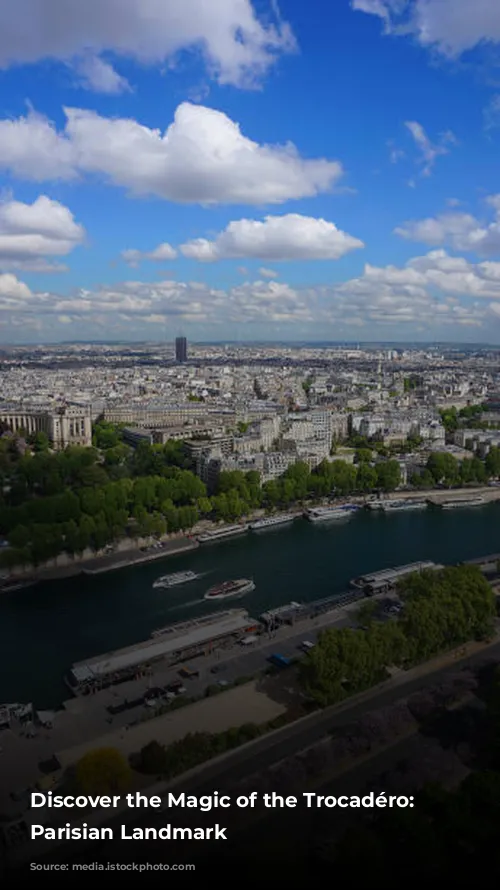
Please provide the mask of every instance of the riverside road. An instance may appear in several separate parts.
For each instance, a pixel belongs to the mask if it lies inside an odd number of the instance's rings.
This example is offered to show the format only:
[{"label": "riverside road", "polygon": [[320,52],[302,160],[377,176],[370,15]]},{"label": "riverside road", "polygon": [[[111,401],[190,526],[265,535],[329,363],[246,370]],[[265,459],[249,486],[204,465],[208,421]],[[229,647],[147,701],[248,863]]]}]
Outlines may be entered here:
[{"label": "riverside road", "polygon": [[[170,784],[166,790],[199,796],[213,793],[215,789],[222,793],[235,782],[263,771],[272,765],[307,748],[323,738],[333,729],[348,725],[369,712],[378,710],[431,685],[441,682],[451,673],[468,666],[479,667],[492,661],[500,661],[500,642],[496,641],[487,648],[424,674],[425,665],[413,670],[411,679],[405,674],[398,674],[376,691],[364,693],[353,701],[329,708],[288,726],[200,768]],[[175,847],[166,849],[164,842],[122,843],[116,840],[97,842],[85,846],[81,843],[66,843],[49,851],[49,841],[32,850],[33,859],[47,851],[44,862],[105,862],[109,861],[132,862],[193,861],[194,855],[200,856],[198,843],[176,842]],[[159,828],[170,821],[174,824],[183,826],[194,824],[201,826],[215,824],[214,813],[204,814],[198,811],[178,810],[171,813],[165,810],[146,809],[123,812],[105,823],[115,831],[115,838],[119,837],[120,825]],[[238,839],[239,825],[232,810],[229,819],[230,837]],[[357,768],[355,764],[350,772],[353,781],[350,787],[356,788]],[[158,786],[149,789],[148,794],[161,794]],[[370,771],[366,765],[360,768],[365,779]],[[193,811],[197,815],[193,824]],[[380,754],[380,762],[386,762]],[[218,849],[221,856],[225,851]],[[378,762],[375,754],[374,763]]]},{"label": "riverside road", "polygon": [[[68,699],[64,710],[57,712],[52,728],[39,733],[23,745],[21,755],[17,734],[7,734],[2,739],[0,786],[0,802],[11,811],[13,804],[5,797],[11,792],[18,793],[37,782],[39,775],[38,763],[49,759],[54,755],[87,744],[91,748],[99,744],[99,738],[141,721],[153,712],[144,702],[144,698],[153,688],[164,687],[178,680],[181,665],[171,666],[164,662],[153,664],[153,675],[125,683],[118,689],[114,687],[101,691],[92,696]],[[301,622],[294,627],[284,626],[271,635],[265,634],[249,647],[236,646],[223,652],[219,650],[190,662],[200,674],[197,678],[184,680],[187,696],[202,697],[208,686],[218,684],[225,686],[235,682],[238,678],[254,675],[266,668],[269,656],[278,651],[286,657],[298,656],[303,640],[316,642],[319,631],[332,624],[338,627],[351,625],[355,620],[357,605],[344,609]],[[140,703],[111,718],[108,708],[125,700]],[[172,712],[172,724],[182,725],[182,710]]]}]

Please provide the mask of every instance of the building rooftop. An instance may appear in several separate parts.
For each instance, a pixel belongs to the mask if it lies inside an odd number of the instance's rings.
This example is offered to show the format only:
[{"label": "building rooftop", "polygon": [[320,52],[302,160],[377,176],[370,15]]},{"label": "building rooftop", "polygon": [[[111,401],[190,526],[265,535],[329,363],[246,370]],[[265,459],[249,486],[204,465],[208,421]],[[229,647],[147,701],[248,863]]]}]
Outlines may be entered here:
[{"label": "building rooftop", "polygon": [[121,671],[198,646],[233,633],[241,632],[251,625],[257,623],[243,610],[228,610],[220,616],[206,616],[204,620],[189,622],[168,628],[164,632],[144,642],[77,663],[72,668],[73,677],[79,682],[104,676]]},{"label": "building rooftop", "polygon": [[433,562],[425,561],[405,565],[395,568],[391,568],[366,575],[361,576],[360,580],[368,584],[374,584],[392,580],[414,572],[419,572],[428,569],[433,569],[440,568]]}]

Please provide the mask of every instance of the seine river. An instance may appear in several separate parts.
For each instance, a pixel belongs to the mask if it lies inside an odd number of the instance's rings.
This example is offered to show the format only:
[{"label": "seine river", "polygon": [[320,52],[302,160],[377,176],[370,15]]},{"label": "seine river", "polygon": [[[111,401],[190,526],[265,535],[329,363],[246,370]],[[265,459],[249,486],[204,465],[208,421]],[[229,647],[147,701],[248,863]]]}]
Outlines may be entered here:
[{"label": "seine river", "polygon": [[[477,508],[443,512],[431,509],[382,516],[361,511],[346,522],[317,525],[298,519],[292,526],[256,533],[217,544],[202,546],[199,550],[151,564],[120,570],[91,578],[83,576],[49,583],[0,597],[0,702],[32,702],[40,708],[57,706],[69,695],[62,679],[71,663],[146,639],[155,628],[228,607],[245,607],[255,619],[266,609],[294,600],[309,601],[344,591],[350,579],[364,573],[419,560],[453,563],[500,551],[500,503]],[[242,599],[208,605],[202,598],[206,588],[216,582],[237,577],[254,577],[257,590]],[[169,590],[151,588],[154,581],[161,574],[188,569],[207,574],[195,583]]]}]

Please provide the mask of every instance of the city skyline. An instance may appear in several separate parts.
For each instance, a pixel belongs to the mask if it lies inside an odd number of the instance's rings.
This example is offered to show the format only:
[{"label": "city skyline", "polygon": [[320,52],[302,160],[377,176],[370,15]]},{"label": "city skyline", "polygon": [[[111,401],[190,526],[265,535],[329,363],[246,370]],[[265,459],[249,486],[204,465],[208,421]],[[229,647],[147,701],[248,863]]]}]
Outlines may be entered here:
[{"label": "city skyline", "polygon": [[[279,11],[274,1],[229,0],[208,17],[200,0],[159,5],[150,0],[124,0],[121,21],[114,23],[112,2],[65,3],[66,16],[58,17],[59,1],[44,7],[39,0],[28,0],[0,13],[0,345],[69,342],[173,342],[181,330],[190,342],[500,343],[500,188],[497,181],[500,97],[494,81],[495,52],[500,42],[500,9],[494,0],[485,0],[479,24],[467,0],[359,0],[318,1],[315,23],[299,0],[292,0]],[[19,16],[45,25],[30,32],[18,26]]]}]

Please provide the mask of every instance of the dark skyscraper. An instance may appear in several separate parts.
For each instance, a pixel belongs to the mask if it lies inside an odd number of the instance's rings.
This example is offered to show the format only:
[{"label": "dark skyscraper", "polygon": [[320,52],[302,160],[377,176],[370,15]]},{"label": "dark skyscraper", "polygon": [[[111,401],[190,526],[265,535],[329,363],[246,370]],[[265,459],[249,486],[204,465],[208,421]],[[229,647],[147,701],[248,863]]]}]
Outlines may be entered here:
[{"label": "dark skyscraper", "polygon": [[175,354],[177,362],[187,362],[187,339],[184,337],[177,337],[175,341]]}]

